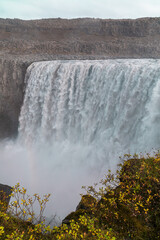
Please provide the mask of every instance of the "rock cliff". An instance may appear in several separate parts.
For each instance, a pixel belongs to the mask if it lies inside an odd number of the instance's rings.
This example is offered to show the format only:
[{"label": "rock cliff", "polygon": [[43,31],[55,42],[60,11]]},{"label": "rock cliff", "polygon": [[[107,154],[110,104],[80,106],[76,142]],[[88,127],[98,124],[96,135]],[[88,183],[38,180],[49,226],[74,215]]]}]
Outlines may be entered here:
[{"label": "rock cliff", "polygon": [[117,58],[159,58],[160,54],[160,18],[145,18],[132,20],[128,19],[122,20],[108,20],[84,18],[85,19],[58,19],[52,19],[32,20],[26,21],[18,19],[0,19],[0,138],[8,137],[16,135],[20,110],[23,101],[24,85],[24,81],[26,69],[32,62],[37,61],[59,59],[94,59]]},{"label": "rock cliff", "polygon": [[112,58],[132,57],[136,58],[143,57],[159,57],[160,53],[160,18],[148,18],[132,20],[113,20],[91,19],[87,19],[73,19],[69,20],[63,19],[53,19],[33,20],[27,21],[16,19],[13,20],[9,19],[0,19],[0,48],[1,52],[6,53],[20,55],[33,55],[37,54],[46,55],[80,55],[85,56],[89,55],[93,56],[97,55]]}]

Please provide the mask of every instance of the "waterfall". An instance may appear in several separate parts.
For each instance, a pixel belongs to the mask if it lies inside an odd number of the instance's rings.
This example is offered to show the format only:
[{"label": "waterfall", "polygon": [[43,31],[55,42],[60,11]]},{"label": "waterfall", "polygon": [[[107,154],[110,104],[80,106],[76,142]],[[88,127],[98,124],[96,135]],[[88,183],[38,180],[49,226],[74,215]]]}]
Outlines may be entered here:
[{"label": "waterfall", "polygon": [[160,60],[148,59],[125,59],[123,60],[114,60],[56,61],[32,63],[27,71],[25,81],[25,96],[19,120],[19,135],[16,143],[0,146],[1,163],[0,176],[4,183],[12,186],[19,182],[33,193],[37,192],[41,194],[52,193],[53,199],[49,206],[49,215],[56,212],[58,216],[65,217],[70,211],[74,210],[80,199],[81,185],[92,185],[103,177],[108,169],[115,170],[120,156],[127,153],[151,152],[152,148],[159,149],[160,143]]},{"label": "waterfall", "polygon": [[160,113],[159,109],[160,99],[160,60],[131,60],[128,59],[124,60],[64,61],[39,62],[33,63],[28,69],[25,82],[27,83],[24,103],[22,107],[20,119],[19,136],[21,140],[27,143],[49,143],[53,146],[54,144],[67,142],[72,145],[79,145],[83,148],[89,147],[93,158],[93,151],[102,157],[102,152],[112,156],[115,151],[130,152],[149,151],[153,148],[158,148],[160,144],[160,132],[157,131],[160,125]]}]

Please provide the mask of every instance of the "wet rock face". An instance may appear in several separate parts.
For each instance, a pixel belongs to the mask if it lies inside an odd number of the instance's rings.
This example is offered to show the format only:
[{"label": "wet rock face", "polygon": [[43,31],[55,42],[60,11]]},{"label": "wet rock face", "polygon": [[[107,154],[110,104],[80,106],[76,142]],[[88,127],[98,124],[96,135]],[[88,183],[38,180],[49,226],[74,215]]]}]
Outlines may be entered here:
[{"label": "wet rock face", "polygon": [[24,79],[25,73],[27,66],[26,64],[22,62],[18,62],[15,60],[2,60],[1,58],[0,65],[0,138],[4,138],[16,135],[17,130],[18,126],[18,118],[23,99],[23,95]]},{"label": "wet rock face", "polygon": [[4,138],[17,135],[18,119],[21,106],[23,102],[25,73],[27,68],[32,62],[45,60],[64,59],[96,59],[119,58],[160,58],[160,18],[148,18],[132,20],[113,20],[91,19],[87,18],[81,19],[75,19],[69,20],[68,19],[57,19],[31,20],[27,21],[16,19],[0,19],[0,138]]}]

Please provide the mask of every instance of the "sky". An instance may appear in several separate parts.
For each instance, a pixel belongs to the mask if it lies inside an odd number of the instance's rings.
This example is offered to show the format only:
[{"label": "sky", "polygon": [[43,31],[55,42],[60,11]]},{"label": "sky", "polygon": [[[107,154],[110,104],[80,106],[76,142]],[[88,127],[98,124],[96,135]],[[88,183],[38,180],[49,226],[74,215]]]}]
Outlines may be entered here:
[{"label": "sky", "polygon": [[160,0],[0,0],[0,18],[10,18],[31,19],[54,18],[80,18],[84,17],[103,18],[107,19],[110,18],[114,19],[131,18],[136,19],[134,18],[147,17],[160,17]]}]

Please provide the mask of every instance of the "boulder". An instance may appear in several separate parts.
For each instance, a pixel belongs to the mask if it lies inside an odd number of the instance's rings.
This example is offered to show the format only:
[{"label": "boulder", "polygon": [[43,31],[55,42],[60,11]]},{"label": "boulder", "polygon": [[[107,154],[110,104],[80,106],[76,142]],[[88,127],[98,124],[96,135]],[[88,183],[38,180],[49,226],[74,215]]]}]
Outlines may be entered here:
[{"label": "boulder", "polygon": [[11,197],[12,189],[10,186],[6,185],[0,184],[0,210],[5,209],[7,208]]},{"label": "boulder", "polygon": [[86,214],[84,213],[91,214],[91,208],[94,207],[97,201],[96,200],[93,196],[86,194],[87,195],[83,195],[80,202],[79,203],[76,208],[76,211],[74,212],[72,212],[63,219],[62,223],[65,224],[69,225],[71,220],[74,219],[76,221],[78,220],[80,216]]}]

